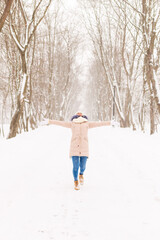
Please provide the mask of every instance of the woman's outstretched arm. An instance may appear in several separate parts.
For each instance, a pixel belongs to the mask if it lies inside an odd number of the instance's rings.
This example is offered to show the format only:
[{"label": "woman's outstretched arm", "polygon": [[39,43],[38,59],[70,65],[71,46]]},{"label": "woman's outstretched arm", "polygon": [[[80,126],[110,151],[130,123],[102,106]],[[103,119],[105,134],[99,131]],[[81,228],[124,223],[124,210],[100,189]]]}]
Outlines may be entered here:
[{"label": "woman's outstretched arm", "polygon": [[68,128],[71,128],[71,122],[60,121],[56,120],[50,120],[49,118],[48,123],[49,125],[54,124],[52,125],[57,125]]},{"label": "woman's outstretched arm", "polygon": [[89,121],[88,124],[89,124],[89,128],[92,128],[104,126],[111,126],[111,121],[100,121],[102,122],[94,121]]}]

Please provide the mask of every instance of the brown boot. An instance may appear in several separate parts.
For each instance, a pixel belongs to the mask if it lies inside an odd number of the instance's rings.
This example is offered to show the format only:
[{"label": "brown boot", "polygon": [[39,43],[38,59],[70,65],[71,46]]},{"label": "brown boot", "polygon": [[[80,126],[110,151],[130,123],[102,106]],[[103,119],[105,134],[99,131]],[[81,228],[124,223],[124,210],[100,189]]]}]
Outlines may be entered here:
[{"label": "brown boot", "polygon": [[81,185],[85,184],[84,183],[84,179],[83,175],[79,175],[79,180]]},{"label": "brown boot", "polygon": [[74,187],[75,185],[74,189],[76,190],[80,190],[79,184],[78,181],[74,181]]}]

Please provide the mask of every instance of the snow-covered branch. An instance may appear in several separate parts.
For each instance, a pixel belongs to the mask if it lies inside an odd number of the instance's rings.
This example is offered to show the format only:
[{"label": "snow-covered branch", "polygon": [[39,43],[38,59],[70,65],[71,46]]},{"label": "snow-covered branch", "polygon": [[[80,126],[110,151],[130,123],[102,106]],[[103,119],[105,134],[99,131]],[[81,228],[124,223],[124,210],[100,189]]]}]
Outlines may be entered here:
[{"label": "snow-covered branch", "polygon": [[18,37],[15,31],[14,26],[13,27],[11,20],[10,23],[10,29],[11,35],[15,42],[20,51],[23,52],[24,51],[24,47],[23,47],[18,39]]}]

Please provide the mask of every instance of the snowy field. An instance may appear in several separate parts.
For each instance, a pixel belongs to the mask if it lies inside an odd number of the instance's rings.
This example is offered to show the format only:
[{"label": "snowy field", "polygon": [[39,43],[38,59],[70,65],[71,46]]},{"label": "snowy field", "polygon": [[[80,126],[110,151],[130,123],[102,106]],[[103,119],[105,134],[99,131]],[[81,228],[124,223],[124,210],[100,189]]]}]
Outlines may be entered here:
[{"label": "snowy field", "polygon": [[80,191],[75,191],[73,186],[72,165],[71,159],[68,157],[71,134],[70,129],[54,126],[46,126],[37,128],[37,130],[22,134],[11,140],[0,140],[1,157],[0,160],[0,240],[99,240],[160,240],[160,234],[160,136],[157,135],[151,136],[125,129],[106,127],[97,128],[89,130],[89,135],[90,157],[87,163],[87,168],[85,174],[85,183]]}]

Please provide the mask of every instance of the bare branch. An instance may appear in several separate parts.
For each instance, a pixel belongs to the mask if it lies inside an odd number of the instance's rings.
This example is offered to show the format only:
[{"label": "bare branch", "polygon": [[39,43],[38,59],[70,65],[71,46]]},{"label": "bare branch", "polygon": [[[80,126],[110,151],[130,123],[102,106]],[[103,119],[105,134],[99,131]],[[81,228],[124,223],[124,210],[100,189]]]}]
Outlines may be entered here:
[{"label": "bare branch", "polygon": [[27,16],[24,10],[24,6],[22,4],[21,0],[19,0],[20,9],[25,23],[26,26],[27,22]]},{"label": "bare branch", "polygon": [[7,4],[6,2],[6,6],[4,10],[4,11],[0,20],[0,33],[2,29],[6,19],[10,11],[11,7],[12,4],[14,0],[8,0]]},{"label": "bare branch", "polygon": [[[28,39],[27,45],[28,45],[32,38],[37,28],[43,19],[46,13],[47,12],[52,0],[49,0],[49,2],[44,11],[43,15],[42,16],[37,23],[31,33]],[[33,23],[33,19],[34,19],[33,17],[32,21]],[[37,6],[36,9],[38,9]]]},{"label": "bare branch", "polygon": [[43,0],[40,0],[36,7],[35,8],[32,15],[31,21],[28,27],[29,30],[31,26],[31,25],[33,22],[35,18],[35,15],[39,7]]},{"label": "bare branch", "polygon": [[124,2],[129,6],[136,12],[142,16],[143,16],[142,12],[138,11],[138,9],[136,8],[126,0],[123,0],[123,2]]}]

